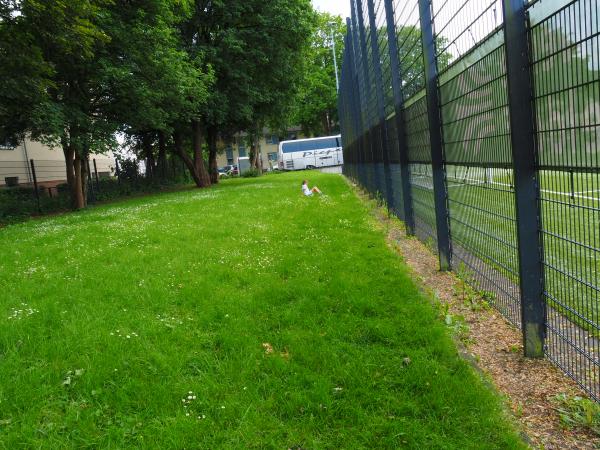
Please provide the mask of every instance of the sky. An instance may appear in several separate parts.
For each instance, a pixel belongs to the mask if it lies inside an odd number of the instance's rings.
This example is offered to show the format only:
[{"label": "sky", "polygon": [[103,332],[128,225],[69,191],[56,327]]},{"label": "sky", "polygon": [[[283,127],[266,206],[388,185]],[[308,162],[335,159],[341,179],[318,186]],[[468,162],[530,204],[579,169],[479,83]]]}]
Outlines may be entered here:
[{"label": "sky", "polygon": [[324,12],[328,12],[335,15],[340,15],[344,19],[350,16],[350,0],[312,0],[314,7],[319,10]]}]

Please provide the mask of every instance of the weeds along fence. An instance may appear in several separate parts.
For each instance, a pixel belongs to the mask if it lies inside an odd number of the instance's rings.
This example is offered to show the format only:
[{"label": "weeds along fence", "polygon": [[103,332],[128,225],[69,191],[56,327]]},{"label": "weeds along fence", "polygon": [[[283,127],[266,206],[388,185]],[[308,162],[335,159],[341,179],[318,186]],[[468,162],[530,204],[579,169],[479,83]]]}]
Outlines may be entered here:
[{"label": "weeds along fence", "polygon": [[346,175],[387,202],[388,208],[406,223],[408,232],[429,243],[438,252],[441,270],[456,270],[482,292],[497,309],[522,330],[525,354],[532,357],[547,356],[595,399],[600,401],[600,281],[600,7],[595,0],[501,0],[352,0],[340,87],[339,103]]},{"label": "weeds along fence", "polygon": [[[66,166],[64,160],[43,160],[39,159],[21,160],[0,160],[0,223],[8,222],[32,215],[53,213],[68,209],[70,205],[69,191],[66,180]],[[100,157],[89,159],[87,165],[87,199],[90,204],[111,199],[127,196],[135,193],[150,192],[179,183],[187,183],[191,181],[182,161],[169,159],[160,164],[150,172],[146,170],[141,170],[137,160],[121,160]]]}]

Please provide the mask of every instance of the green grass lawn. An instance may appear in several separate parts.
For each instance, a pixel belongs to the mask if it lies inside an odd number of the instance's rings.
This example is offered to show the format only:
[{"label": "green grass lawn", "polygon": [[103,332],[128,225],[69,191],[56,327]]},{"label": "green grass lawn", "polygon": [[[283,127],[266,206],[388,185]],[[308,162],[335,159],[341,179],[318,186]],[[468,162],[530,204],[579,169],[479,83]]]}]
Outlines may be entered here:
[{"label": "green grass lawn", "polygon": [[[524,448],[502,410],[501,401],[457,354],[457,350],[430,299],[426,298],[409,278],[405,264],[387,248],[384,236],[340,176],[304,172],[227,181],[213,189],[164,194],[94,208],[87,211],[0,228],[0,448],[274,448],[334,449],[383,448]],[[309,199],[300,195],[300,180],[307,176],[328,195]]]}]

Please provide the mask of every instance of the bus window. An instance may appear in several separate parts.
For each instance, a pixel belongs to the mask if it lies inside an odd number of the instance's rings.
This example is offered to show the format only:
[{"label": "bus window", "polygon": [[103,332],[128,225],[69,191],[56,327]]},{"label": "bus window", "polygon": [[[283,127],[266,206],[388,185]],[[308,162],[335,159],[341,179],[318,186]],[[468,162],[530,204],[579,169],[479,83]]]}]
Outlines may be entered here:
[{"label": "bus window", "polygon": [[319,150],[329,149],[333,148],[340,147],[339,140],[336,136],[335,138],[329,138],[319,139],[300,141],[295,141],[282,143],[282,152],[284,153],[305,152]]}]

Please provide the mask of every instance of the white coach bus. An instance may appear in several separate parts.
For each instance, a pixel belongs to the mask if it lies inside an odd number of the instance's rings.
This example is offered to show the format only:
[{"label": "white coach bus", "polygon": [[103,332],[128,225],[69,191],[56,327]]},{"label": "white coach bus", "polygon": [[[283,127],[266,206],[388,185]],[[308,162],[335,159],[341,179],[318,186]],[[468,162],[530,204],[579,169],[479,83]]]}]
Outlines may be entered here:
[{"label": "white coach bus", "polygon": [[332,166],[338,166],[343,164],[343,156],[341,139],[341,135],[316,138],[283,141],[279,144],[278,161],[279,169],[284,170],[296,170],[311,169]]}]

